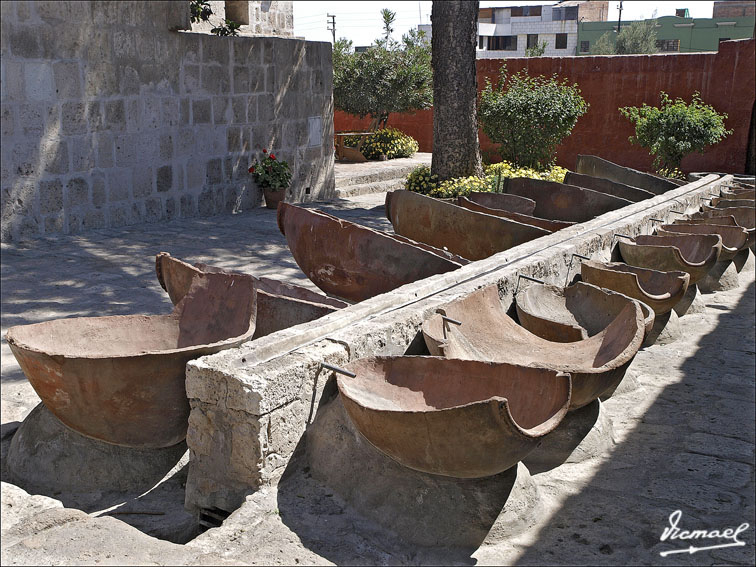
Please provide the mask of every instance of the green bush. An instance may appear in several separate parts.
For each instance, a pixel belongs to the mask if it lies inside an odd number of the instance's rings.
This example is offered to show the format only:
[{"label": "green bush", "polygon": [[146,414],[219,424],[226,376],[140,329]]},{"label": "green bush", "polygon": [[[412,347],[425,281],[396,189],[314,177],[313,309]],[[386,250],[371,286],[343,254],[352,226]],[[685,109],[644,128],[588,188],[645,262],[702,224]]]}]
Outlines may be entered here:
[{"label": "green bush", "polygon": [[[418,151],[419,145],[415,139],[395,128],[387,128],[378,130],[374,133],[366,137],[360,150],[367,159],[378,159],[381,154],[385,154],[388,159],[392,159],[406,157],[410,157]],[[345,138],[345,145],[352,147],[356,147],[361,136],[350,136]]]},{"label": "green bush", "polygon": [[470,177],[456,178],[439,183],[437,176],[431,174],[430,168],[426,166],[420,166],[411,172],[405,184],[405,189],[438,198],[450,198],[469,195],[470,192],[501,192],[501,180],[508,177],[525,177],[559,182],[563,182],[567,169],[555,166],[549,170],[539,172],[529,168],[517,168],[506,162],[486,166],[485,170],[486,176],[482,178],[476,177]]},{"label": "green bush", "polygon": [[663,90],[660,94],[661,108],[649,106],[645,103],[640,107],[622,107],[617,110],[635,125],[635,136],[628,137],[630,142],[648,149],[650,154],[655,156],[653,164],[657,171],[666,170],[670,172],[680,168],[681,161],[687,155],[694,152],[702,153],[706,147],[717,143],[734,131],[725,129],[724,122],[728,114],[720,114],[711,106],[702,101],[698,92],[694,92],[690,105],[680,98],[672,100]]},{"label": "green bush", "polygon": [[523,70],[509,76],[504,65],[495,88],[488,79],[480,99],[479,116],[484,133],[494,142],[501,145],[499,152],[503,159],[518,167],[528,167],[541,171],[549,168],[556,158],[556,148],[572,130],[580,116],[586,113],[589,106],[582,97],[577,84],[569,85],[566,80],[559,81],[556,75],[549,78],[541,76],[531,77]]}]

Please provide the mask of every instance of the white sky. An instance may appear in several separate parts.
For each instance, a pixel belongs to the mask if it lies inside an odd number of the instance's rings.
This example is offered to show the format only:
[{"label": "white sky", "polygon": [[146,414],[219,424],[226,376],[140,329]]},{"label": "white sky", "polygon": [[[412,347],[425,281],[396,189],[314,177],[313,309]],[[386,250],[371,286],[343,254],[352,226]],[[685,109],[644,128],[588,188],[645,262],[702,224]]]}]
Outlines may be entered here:
[{"label": "white sky", "polygon": [[[380,14],[381,8],[389,8],[396,13],[393,37],[398,39],[411,28],[415,28],[422,18],[422,23],[430,23],[432,1],[373,1],[339,0],[326,2],[295,0],[293,4],[294,12],[294,34],[313,41],[332,41],[332,33],[327,30],[327,13],[336,15],[336,38],[345,37],[353,41],[354,46],[371,44],[374,40],[382,35],[382,20]],[[623,4],[622,21],[650,18],[657,11],[656,16],[674,15],[676,8],[688,8],[691,18],[712,18],[713,1],[686,0],[668,1],[653,1],[625,0]],[[498,7],[532,5],[545,5],[556,3],[548,0],[530,1],[490,1],[480,0],[480,7]],[[619,1],[609,1],[609,21],[617,20]]]}]

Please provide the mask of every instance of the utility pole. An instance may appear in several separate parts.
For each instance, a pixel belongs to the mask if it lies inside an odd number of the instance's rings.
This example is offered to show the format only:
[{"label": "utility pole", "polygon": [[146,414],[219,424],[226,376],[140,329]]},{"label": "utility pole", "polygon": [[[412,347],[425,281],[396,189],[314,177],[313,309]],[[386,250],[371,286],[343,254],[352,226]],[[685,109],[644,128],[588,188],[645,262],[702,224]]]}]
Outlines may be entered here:
[{"label": "utility pole", "polygon": [[619,34],[621,26],[621,15],[623,7],[622,4],[623,4],[622,0],[620,0],[619,5],[619,9],[618,7],[619,12],[618,25],[617,29],[617,33]]},{"label": "utility pole", "polygon": [[[335,18],[336,16],[331,14],[327,14],[327,18],[331,19],[329,20],[331,21],[327,21],[327,29],[332,32],[333,40],[334,45],[335,45],[336,39],[336,33]],[[330,26],[329,28],[328,26],[329,24]]]}]

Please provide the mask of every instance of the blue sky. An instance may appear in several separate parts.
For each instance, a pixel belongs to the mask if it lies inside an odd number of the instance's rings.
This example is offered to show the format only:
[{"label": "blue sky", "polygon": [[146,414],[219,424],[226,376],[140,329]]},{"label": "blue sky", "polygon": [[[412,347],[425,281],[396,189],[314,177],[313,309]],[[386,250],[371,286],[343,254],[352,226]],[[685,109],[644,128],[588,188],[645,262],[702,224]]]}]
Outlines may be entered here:
[{"label": "blue sky", "polygon": [[[313,41],[331,41],[333,35],[327,29],[327,14],[336,14],[336,38],[345,37],[352,40],[354,45],[368,45],[381,34],[382,27],[380,13],[381,8],[388,8],[396,12],[394,37],[398,39],[411,28],[415,28],[422,18],[422,23],[429,23],[432,1],[327,1],[329,2],[295,0],[293,4],[294,8],[294,34]],[[713,1],[698,1],[682,0],[657,2],[653,1],[625,0],[623,4],[622,20],[651,18],[655,9],[657,16],[674,15],[676,8],[688,7],[691,17],[708,18],[712,17]],[[540,5],[555,3],[542,0],[538,1],[480,1],[480,7],[505,6]],[[609,1],[609,20],[617,20],[619,1]]]}]

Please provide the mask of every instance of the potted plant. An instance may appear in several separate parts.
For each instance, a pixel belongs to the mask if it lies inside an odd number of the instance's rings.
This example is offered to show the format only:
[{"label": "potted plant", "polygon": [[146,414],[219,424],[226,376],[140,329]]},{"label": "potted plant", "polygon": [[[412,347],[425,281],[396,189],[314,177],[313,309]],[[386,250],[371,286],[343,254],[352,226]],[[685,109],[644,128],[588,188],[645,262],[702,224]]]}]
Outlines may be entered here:
[{"label": "potted plant", "polygon": [[267,208],[276,209],[279,202],[283,201],[291,180],[292,175],[289,165],[286,161],[277,160],[276,156],[272,152],[268,153],[267,149],[262,149],[264,156],[261,162],[255,161],[248,170],[254,175],[256,183],[262,188],[265,199],[265,204]]}]

